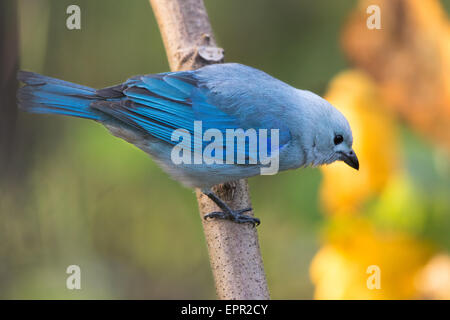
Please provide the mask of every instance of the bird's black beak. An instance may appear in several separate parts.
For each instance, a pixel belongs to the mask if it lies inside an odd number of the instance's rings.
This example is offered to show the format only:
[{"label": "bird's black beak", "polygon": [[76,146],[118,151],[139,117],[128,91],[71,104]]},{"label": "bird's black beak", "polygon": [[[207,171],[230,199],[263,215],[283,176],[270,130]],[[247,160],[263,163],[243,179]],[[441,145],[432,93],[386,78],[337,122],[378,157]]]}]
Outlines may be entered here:
[{"label": "bird's black beak", "polygon": [[353,168],[357,170],[359,170],[359,162],[357,157],[354,151],[352,150],[347,153],[343,152],[340,153],[341,157],[340,159],[348,165]]}]

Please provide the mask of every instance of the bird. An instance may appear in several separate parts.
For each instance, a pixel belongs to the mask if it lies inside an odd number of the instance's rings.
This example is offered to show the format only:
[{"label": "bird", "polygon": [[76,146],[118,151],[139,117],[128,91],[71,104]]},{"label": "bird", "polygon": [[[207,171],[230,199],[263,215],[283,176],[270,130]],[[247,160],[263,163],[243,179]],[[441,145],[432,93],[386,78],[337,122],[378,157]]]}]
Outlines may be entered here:
[{"label": "bird", "polygon": [[[223,63],[209,65],[193,70],[133,76],[121,84],[100,89],[96,89],[27,71],[18,71],[18,80],[26,84],[17,91],[18,106],[21,110],[32,113],[63,115],[93,120],[103,125],[114,135],[136,146],[148,154],[174,179],[191,188],[198,188],[223,211],[206,214],[204,219],[223,219],[241,223],[259,225],[260,219],[244,214],[252,208],[233,210],[211,190],[215,185],[262,174],[267,165],[250,147],[250,136],[244,136],[244,146],[228,146],[230,130],[257,133],[259,147],[266,144],[271,159],[277,160],[276,172],[310,166],[321,166],[341,160],[354,169],[359,170],[359,161],[352,147],[353,139],[351,127],[343,114],[323,98],[312,92],[295,88],[258,69],[238,63]],[[225,154],[219,153],[217,148],[201,161],[174,161],[174,149],[184,147],[183,152],[206,153],[207,142],[195,139],[214,129],[214,145],[226,149]],[[182,135],[194,135],[194,143],[188,139],[183,143]],[[243,156],[244,162],[235,161],[239,154]],[[231,161],[219,161],[230,155]],[[222,134],[226,137],[221,142],[218,135]],[[195,132],[200,123],[200,135]]]}]

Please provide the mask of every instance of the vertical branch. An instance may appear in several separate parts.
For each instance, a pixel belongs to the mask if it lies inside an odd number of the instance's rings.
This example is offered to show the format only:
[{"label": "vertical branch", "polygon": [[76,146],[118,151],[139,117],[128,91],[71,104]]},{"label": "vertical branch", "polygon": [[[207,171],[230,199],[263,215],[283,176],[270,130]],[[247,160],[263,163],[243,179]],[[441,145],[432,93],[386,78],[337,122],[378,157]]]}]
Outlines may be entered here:
[{"label": "vertical branch", "polygon": [[[217,294],[220,299],[269,299],[269,295],[261,257],[256,228],[248,224],[241,224],[220,220],[203,221],[203,215],[215,211],[221,210],[197,189],[197,196],[212,268]],[[154,12],[160,29],[172,71],[195,69],[208,64],[223,62],[223,50],[217,47],[212,32],[207,13],[202,0],[150,0]],[[214,187],[214,192],[233,209],[239,209],[251,207],[247,180],[240,180]]]},{"label": "vertical branch", "polygon": [[1,1],[0,4],[0,98],[0,181],[3,175],[10,171],[8,168],[11,164],[11,154],[15,139],[15,127],[17,114],[16,99],[16,92],[18,84],[16,79],[16,75],[18,67],[18,49],[17,6],[16,1]]}]

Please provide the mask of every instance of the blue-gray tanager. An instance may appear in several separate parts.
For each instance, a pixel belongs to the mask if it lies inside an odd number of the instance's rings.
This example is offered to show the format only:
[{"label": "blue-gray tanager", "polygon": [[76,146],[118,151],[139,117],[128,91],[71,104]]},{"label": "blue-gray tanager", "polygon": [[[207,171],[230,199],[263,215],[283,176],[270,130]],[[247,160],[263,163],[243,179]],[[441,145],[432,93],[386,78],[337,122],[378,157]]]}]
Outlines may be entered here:
[{"label": "blue-gray tanager", "polygon": [[[327,164],[340,160],[358,170],[359,164],[352,146],[353,141],[351,129],[345,117],[329,103],[314,93],[294,88],[257,69],[234,63],[209,65],[194,71],[173,72],[132,77],[122,84],[98,90],[29,72],[19,72],[18,79],[27,84],[18,91],[19,106],[24,110],[33,113],[58,114],[91,119],[101,123],[113,134],[133,144],[147,153],[166,171],[175,179],[190,187],[198,187],[224,211],[204,216],[228,219],[237,222],[259,223],[258,219],[242,214],[252,209],[233,211],[211,191],[211,187],[217,184],[258,175],[275,161],[275,171]],[[247,133],[243,147],[228,145],[230,139],[227,134],[238,129]],[[251,146],[251,133],[258,137],[257,148],[266,145],[266,162]],[[215,149],[209,146],[209,152],[206,156],[207,141],[214,142]],[[241,161],[235,161],[241,155]],[[217,147],[224,147],[224,152]],[[193,140],[187,139],[190,134]]]}]

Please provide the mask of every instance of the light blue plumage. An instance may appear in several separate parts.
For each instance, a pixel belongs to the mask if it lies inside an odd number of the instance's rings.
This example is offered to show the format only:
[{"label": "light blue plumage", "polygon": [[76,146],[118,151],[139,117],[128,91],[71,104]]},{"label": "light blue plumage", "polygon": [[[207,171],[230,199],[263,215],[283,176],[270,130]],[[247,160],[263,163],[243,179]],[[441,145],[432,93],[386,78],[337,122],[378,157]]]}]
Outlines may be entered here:
[{"label": "light blue plumage", "polygon": [[[171,158],[172,148],[179,142],[171,140],[174,130],[181,129],[194,135],[194,121],[201,121],[203,132],[209,129],[217,129],[225,135],[227,129],[255,129],[259,133],[259,129],[279,129],[279,149],[270,151],[279,153],[279,170],[295,169],[303,166],[328,164],[340,159],[356,169],[360,166],[352,149],[352,133],[346,118],[325,100],[310,92],[296,89],[259,70],[239,64],[229,63],[212,65],[193,71],[173,72],[151,75],[136,76],[119,85],[98,90],[29,72],[20,72],[18,78],[26,84],[18,93],[19,106],[24,110],[35,113],[58,114],[91,119],[103,124],[115,135],[135,145],[149,154],[175,179],[190,187],[199,187],[217,203],[209,189],[214,185],[260,174],[262,164],[249,164],[252,156],[245,148],[246,164],[174,164]],[[238,222],[256,222],[238,212],[231,212],[223,202],[219,205],[225,211],[226,215],[214,217],[231,219]],[[270,134],[266,141],[269,147],[275,144]],[[193,143],[187,147],[196,150]]]}]

